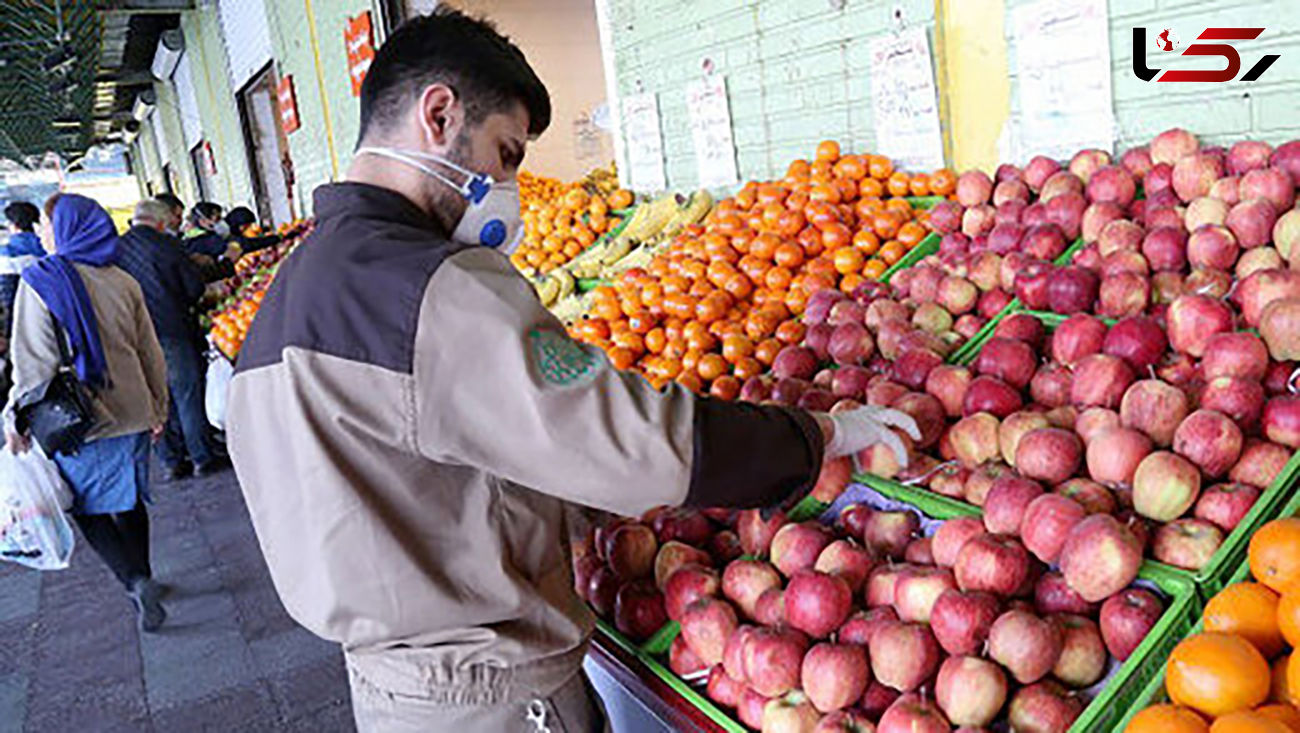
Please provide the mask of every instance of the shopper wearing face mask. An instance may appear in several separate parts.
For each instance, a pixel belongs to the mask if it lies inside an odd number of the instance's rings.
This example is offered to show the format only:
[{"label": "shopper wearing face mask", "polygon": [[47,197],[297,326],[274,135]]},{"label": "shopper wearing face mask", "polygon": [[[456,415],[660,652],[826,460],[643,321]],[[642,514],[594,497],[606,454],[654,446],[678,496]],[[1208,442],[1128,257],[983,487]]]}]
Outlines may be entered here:
[{"label": "shopper wearing face mask", "polygon": [[215,260],[224,257],[229,246],[230,234],[229,226],[222,217],[222,209],[220,205],[205,201],[194,204],[190,213],[191,228],[185,234],[183,241],[188,253],[206,256]]},{"label": "shopper wearing face mask", "polygon": [[636,375],[615,371],[599,351],[573,342],[506,258],[520,231],[516,175],[529,140],[548,128],[551,110],[548,93],[517,48],[483,22],[443,9],[401,25],[378,51],[361,89],[360,142],[345,180],[314,191],[315,232],[280,269],[240,354],[229,398],[227,425],[232,456],[275,585],[290,614],[311,631],[344,646],[357,726],[366,731],[602,730],[603,709],[580,672],[594,618],[574,592],[566,540],[582,505],[633,516],[657,505],[772,507],[797,501],[815,484],[823,458],[846,455],[882,441],[902,447],[891,425],[916,435],[916,424],[899,412],[870,408],[830,416],[797,410],[699,399],[676,385],[660,392]]}]

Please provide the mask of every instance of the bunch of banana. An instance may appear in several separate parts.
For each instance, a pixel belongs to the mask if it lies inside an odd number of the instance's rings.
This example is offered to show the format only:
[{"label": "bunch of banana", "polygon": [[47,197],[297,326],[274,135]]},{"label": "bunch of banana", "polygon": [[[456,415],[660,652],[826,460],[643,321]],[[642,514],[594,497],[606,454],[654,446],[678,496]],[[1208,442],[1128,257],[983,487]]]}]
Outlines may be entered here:
[{"label": "bunch of banana", "polygon": [[579,183],[590,191],[605,194],[611,193],[619,187],[616,164],[612,162],[603,168],[592,169]]},{"label": "bunch of banana", "polygon": [[539,279],[534,280],[533,285],[543,306],[550,307],[558,301],[570,296],[576,291],[576,281],[572,273],[563,268],[557,268],[548,275]]}]

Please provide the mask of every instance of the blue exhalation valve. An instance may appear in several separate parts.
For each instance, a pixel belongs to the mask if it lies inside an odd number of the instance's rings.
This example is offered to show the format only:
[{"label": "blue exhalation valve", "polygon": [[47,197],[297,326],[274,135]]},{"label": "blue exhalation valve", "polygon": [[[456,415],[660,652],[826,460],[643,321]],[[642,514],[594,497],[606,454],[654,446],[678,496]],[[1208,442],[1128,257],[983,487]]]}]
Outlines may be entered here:
[{"label": "blue exhalation valve", "polygon": [[468,182],[468,190],[467,199],[475,204],[481,203],[491,188],[491,180],[481,176],[474,176]]},{"label": "blue exhalation valve", "polygon": [[498,219],[493,219],[484,225],[480,233],[480,244],[495,248],[500,246],[504,243],[506,236],[506,228],[503,222]]}]

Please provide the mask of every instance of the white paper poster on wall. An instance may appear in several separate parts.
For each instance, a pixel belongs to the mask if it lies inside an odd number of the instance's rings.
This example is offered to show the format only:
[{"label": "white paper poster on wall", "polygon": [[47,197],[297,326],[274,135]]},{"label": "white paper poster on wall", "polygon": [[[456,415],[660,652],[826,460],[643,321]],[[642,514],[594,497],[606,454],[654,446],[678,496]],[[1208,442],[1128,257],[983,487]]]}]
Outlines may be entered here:
[{"label": "white paper poster on wall", "polygon": [[1107,9],[1105,0],[1041,0],[1012,10],[1011,23],[1016,50],[1020,108],[1017,147],[1022,154],[1028,151],[1066,160],[1081,148],[1112,150],[1115,138]]},{"label": "white paper poster on wall", "polygon": [[732,123],[724,78],[719,75],[709,75],[704,78],[689,84],[687,88],[687,106],[690,116],[690,124],[698,173],[698,186],[706,188],[724,187],[735,184],[738,180],[736,156],[732,130]]},{"label": "white paper poster on wall", "polygon": [[898,166],[912,170],[927,170],[942,167],[944,163],[937,97],[929,41],[924,27],[917,27],[876,39],[871,44],[871,84],[873,116],[878,151],[894,160]]},{"label": "white paper poster on wall", "polygon": [[657,96],[653,93],[643,93],[624,97],[622,101],[622,120],[624,128],[628,174],[628,184],[633,191],[658,192],[667,188],[664,164],[663,147]]}]

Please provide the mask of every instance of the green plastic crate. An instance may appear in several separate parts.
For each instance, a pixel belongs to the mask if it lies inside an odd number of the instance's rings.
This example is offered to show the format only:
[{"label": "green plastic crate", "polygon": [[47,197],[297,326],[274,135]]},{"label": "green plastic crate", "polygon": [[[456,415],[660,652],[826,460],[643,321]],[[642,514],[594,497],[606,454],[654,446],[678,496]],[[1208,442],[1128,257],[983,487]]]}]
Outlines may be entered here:
[{"label": "green plastic crate", "polygon": [[[1163,673],[1164,663],[1173,647],[1189,632],[1201,610],[1194,588],[1190,582],[1151,562],[1145,562],[1139,573],[1139,578],[1155,584],[1166,597],[1167,603],[1164,613],[1143,642],[1121,666],[1103,690],[1091,701],[1071,728],[1070,733],[1110,730],[1131,705],[1137,691],[1147,688],[1152,678]],[[658,658],[667,653],[681,626],[672,621],[640,646],[636,645],[603,620],[597,619],[599,631],[621,648],[637,657],[646,667],[725,730],[741,733],[747,730],[714,703],[666,667]],[[977,508],[933,494],[929,496],[916,496],[913,507],[931,518],[943,520],[980,514]],[[889,498],[895,498],[881,488],[890,482],[866,475],[862,483]]]},{"label": "green plastic crate", "polygon": [[948,199],[943,196],[924,196],[920,197],[910,196],[905,198],[911,205],[915,209],[920,209],[927,210]]},{"label": "green plastic crate", "polygon": [[[1300,451],[1297,451],[1274,482],[1264,490],[1254,506],[1238,526],[1229,534],[1206,566],[1198,571],[1190,571],[1154,562],[1169,572],[1183,577],[1193,583],[1204,600],[1208,599],[1224,587],[1235,568],[1246,556],[1249,539],[1260,525],[1279,515],[1284,504],[1296,494],[1296,489],[1300,482]],[[907,486],[893,482],[887,482],[879,486],[871,485],[892,498],[912,503],[924,498],[933,498],[974,508],[968,503],[940,495],[925,489]],[[982,332],[968,343],[971,348],[968,352],[956,354],[949,360],[958,364],[970,364],[991,336],[992,328],[986,333]],[[1068,317],[1062,315],[1032,311],[1019,311],[1033,315],[1043,321],[1048,330],[1052,330]],[[864,483],[877,477],[860,476]],[[1003,313],[990,326],[1009,314]],[[1114,319],[1101,319],[1109,323],[1114,323]]]}]

